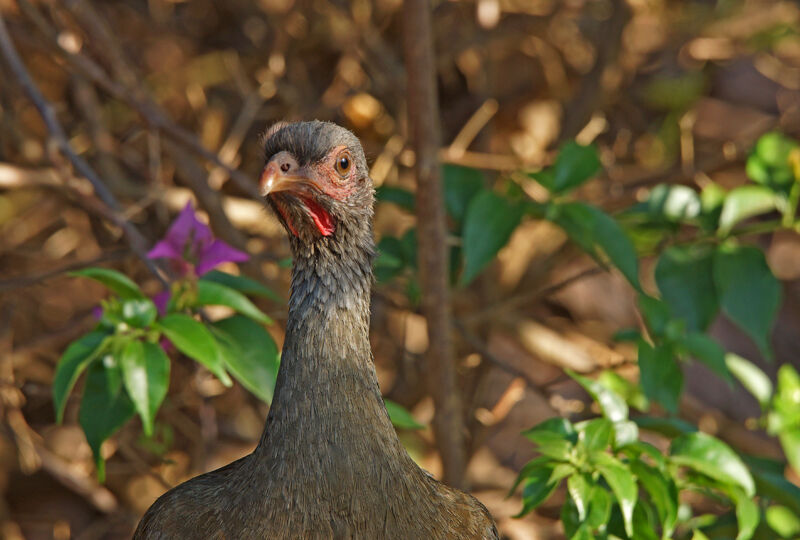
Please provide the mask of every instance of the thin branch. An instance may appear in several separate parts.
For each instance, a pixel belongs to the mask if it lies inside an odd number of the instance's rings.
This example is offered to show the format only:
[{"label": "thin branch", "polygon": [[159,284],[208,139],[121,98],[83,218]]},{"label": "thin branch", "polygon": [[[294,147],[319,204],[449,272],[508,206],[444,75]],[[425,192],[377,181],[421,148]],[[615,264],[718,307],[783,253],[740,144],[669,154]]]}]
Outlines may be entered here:
[{"label": "thin branch", "polygon": [[427,0],[410,0],[404,3],[404,46],[407,70],[408,115],[411,138],[416,156],[418,237],[419,245],[418,253],[422,294],[422,311],[427,320],[429,345],[426,355],[427,365],[431,371],[429,390],[435,402],[434,432],[442,459],[444,481],[455,487],[463,487],[466,464],[466,449],[464,437],[464,421],[451,340],[451,311],[449,290],[447,233],[438,155],[441,140],[436,85],[436,63],[433,49],[431,3]]},{"label": "thin branch", "polygon": [[128,249],[120,249],[103,254],[93,259],[86,261],[79,261],[62,266],[56,269],[34,275],[28,275],[20,276],[4,280],[0,280],[0,293],[33,285],[51,278],[70,272],[93,266],[100,263],[118,260],[123,258],[130,253]]},{"label": "thin branch", "polygon": [[147,242],[134,226],[120,215],[121,207],[117,200],[87,162],[75,153],[71,146],[65,133],[55,114],[53,107],[45,98],[34,82],[24,65],[15,48],[8,32],[2,13],[0,13],[0,51],[26,94],[38,110],[50,134],[56,143],[60,151],[72,164],[78,173],[85,177],[92,185],[95,192],[100,199],[110,210],[108,214],[114,224],[122,229],[132,249],[154,275],[166,286],[166,281],[162,276],[153,262],[147,256]]}]

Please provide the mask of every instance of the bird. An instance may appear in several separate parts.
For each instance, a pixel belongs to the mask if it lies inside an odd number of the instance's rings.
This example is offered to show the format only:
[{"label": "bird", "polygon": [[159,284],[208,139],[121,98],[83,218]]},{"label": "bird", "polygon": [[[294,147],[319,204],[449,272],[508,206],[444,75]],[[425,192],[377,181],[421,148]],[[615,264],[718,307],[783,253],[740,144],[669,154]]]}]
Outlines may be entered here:
[{"label": "bird", "polygon": [[372,227],[374,190],[363,148],[354,133],[332,122],[314,121],[275,124],[264,135],[265,166],[259,180],[262,195],[287,232],[293,257],[290,297],[285,339],[274,394],[261,439],[252,453],[219,469],[195,477],[166,492],[145,512],[134,534],[135,540],[193,538],[247,539],[322,538],[375,539],[498,539],[498,533],[490,512],[475,497],[440,482],[414,462],[403,447],[390,420],[379,387],[369,340],[372,263],[376,253]]}]

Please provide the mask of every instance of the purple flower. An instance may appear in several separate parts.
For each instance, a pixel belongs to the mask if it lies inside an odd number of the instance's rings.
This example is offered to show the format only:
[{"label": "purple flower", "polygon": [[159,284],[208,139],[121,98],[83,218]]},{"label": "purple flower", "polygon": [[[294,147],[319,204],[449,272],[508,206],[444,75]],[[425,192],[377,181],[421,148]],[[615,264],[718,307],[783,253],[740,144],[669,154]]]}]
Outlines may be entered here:
[{"label": "purple flower", "polygon": [[221,240],[215,239],[209,227],[205,224],[198,220],[190,201],[172,224],[163,240],[159,241],[147,254],[149,258],[166,258],[171,260],[175,265],[177,273],[182,276],[187,275],[193,265],[196,276],[201,276],[224,262],[243,262],[249,260],[249,255],[232,247]]}]

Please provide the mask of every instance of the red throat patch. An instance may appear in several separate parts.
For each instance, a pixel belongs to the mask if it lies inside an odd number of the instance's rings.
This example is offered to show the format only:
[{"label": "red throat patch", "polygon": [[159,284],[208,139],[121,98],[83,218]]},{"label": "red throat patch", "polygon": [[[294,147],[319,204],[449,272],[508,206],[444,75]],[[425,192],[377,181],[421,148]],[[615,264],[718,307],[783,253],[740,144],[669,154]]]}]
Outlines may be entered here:
[{"label": "red throat patch", "polygon": [[328,236],[332,235],[335,229],[335,222],[332,216],[323,208],[312,199],[304,197],[302,199],[310,213],[315,225],[320,233],[324,236]]}]

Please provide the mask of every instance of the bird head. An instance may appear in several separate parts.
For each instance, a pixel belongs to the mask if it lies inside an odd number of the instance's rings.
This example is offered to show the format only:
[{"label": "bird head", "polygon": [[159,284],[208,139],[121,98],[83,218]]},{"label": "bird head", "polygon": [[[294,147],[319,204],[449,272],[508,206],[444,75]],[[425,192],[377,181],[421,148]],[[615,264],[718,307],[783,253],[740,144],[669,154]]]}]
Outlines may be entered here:
[{"label": "bird head", "polygon": [[314,243],[321,238],[336,237],[338,230],[368,228],[372,210],[373,190],[364,153],[358,138],[348,130],[330,122],[312,121],[293,123],[280,123],[272,126],[264,136],[264,144],[266,163],[259,180],[261,191],[289,233],[304,243]]}]

